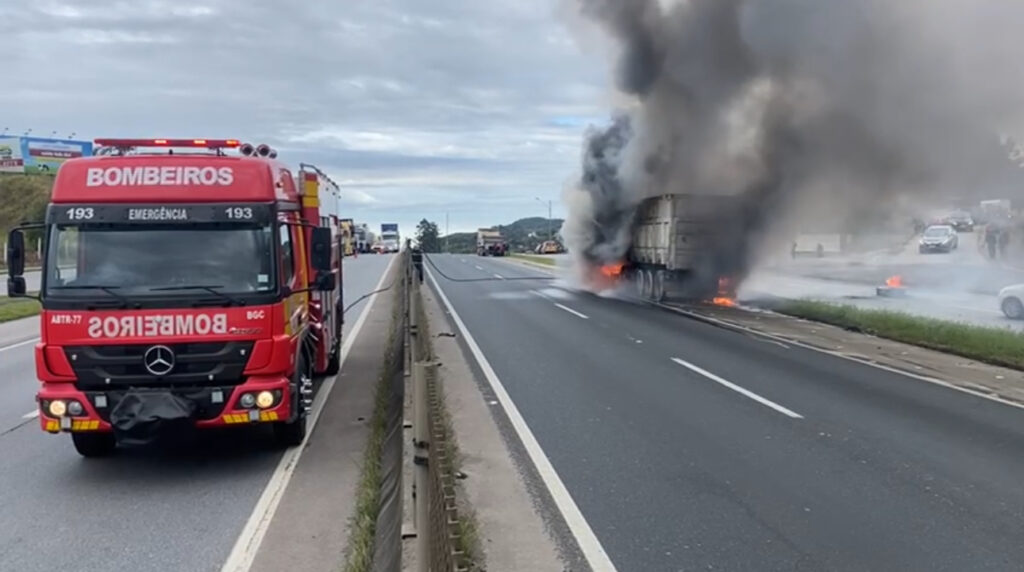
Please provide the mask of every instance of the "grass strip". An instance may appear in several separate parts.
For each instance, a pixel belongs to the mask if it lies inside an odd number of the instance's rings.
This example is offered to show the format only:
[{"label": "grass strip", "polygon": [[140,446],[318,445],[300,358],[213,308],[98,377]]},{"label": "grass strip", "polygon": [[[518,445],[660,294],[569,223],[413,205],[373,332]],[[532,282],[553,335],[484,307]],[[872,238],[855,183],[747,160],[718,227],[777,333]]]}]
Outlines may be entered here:
[{"label": "grass strip", "polygon": [[1024,335],[1012,330],[978,326],[956,322],[916,316],[900,312],[863,309],[848,305],[841,305],[809,300],[792,300],[773,305],[773,309],[780,313],[830,324],[906,343],[957,355],[991,364],[1024,370]]},{"label": "grass strip", "polygon": [[556,266],[556,262],[554,258],[550,257],[515,253],[510,253],[510,257],[518,258],[545,265],[552,266]]},{"label": "grass strip", "polygon": [[342,569],[346,572],[367,572],[372,569],[375,545],[377,520],[381,507],[382,466],[381,461],[383,444],[387,428],[387,410],[390,397],[390,377],[396,369],[401,367],[399,351],[402,345],[395,343],[395,337],[401,335],[402,288],[396,288],[393,314],[383,362],[377,381],[375,392],[374,408],[370,422],[370,431],[363,457],[362,469],[356,492],[356,506],[350,525],[350,534]]},{"label": "grass strip", "polygon": [[37,315],[41,310],[41,305],[37,300],[26,298],[12,298],[2,297],[0,300],[0,323],[19,319]]}]

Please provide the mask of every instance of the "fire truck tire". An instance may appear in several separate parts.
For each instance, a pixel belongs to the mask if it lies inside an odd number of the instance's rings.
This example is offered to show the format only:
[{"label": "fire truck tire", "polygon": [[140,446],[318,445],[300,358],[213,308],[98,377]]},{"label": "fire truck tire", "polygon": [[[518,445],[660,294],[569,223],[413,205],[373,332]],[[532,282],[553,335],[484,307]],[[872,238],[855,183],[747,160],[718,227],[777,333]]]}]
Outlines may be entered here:
[{"label": "fire truck tire", "polygon": [[307,433],[307,413],[302,411],[302,397],[299,392],[303,376],[309,376],[312,372],[308,372],[307,359],[305,353],[301,352],[296,366],[295,377],[291,387],[293,397],[292,406],[298,413],[293,421],[277,423],[273,426],[275,438],[280,445],[287,447],[302,445]]},{"label": "fire truck tire", "polygon": [[84,457],[90,458],[111,456],[116,449],[116,440],[113,433],[72,433],[72,441],[77,452]]},{"label": "fire truck tire", "polygon": [[336,336],[328,358],[328,362],[324,374],[326,376],[330,376],[337,375],[340,370],[341,359],[340,350],[341,341],[340,336]]}]

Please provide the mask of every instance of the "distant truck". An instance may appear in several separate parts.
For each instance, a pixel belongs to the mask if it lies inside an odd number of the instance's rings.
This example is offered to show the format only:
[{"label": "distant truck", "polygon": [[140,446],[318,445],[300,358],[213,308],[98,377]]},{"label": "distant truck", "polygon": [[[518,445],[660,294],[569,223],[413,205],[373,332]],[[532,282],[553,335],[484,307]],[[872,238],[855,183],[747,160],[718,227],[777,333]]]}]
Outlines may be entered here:
[{"label": "distant truck", "polygon": [[340,223],[342,246],[342,256],[349,256],[353,255],[355,249],[354,224],[353,219],[349,218],[341,218]]},{"label": "distant truck", "polygon": [[742,253],[737,247],[734,251],[724,245],[735,244],[740,246],[739,210],[741,202],[738,196],[720,195],[670,194],[650,198],[641,203],[635,218],[631,246],[625,262],[619,272],[633,282],[640,296],[659,302],[668,298],[701,299],[732,295],[733,276],[740,266]]},{"label": "distant truck", "polygon": [[400,237],[397,223],[381,223],[381,233],[379,241],[380,247],[380,251],[386,253],[397,253],[400,249]]},{"label": "distant truck", "polygon": [[504,256],[507,251],[507,244],[503,236],[500,231],[492,228],[480,228],[477,233],[477,256]]},{"label": "distant truck", "polygon": [[359,223],[354,226],[354,247],[356,252],[362,254],[369,253],[371,241],[370,238],[370,233],[366,223]]}]

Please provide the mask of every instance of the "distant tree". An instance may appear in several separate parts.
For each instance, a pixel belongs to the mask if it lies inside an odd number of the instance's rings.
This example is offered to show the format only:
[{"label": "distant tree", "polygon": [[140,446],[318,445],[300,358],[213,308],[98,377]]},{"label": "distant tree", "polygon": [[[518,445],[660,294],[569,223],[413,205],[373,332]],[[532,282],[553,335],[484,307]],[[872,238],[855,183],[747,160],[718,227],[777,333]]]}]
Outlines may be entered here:
[{"label": "distant tree", "polygon": [[437,224],[424,218],[418,224],[416,230],[416,239],[422,251],[430,253],[440,252],[439,231]]}]

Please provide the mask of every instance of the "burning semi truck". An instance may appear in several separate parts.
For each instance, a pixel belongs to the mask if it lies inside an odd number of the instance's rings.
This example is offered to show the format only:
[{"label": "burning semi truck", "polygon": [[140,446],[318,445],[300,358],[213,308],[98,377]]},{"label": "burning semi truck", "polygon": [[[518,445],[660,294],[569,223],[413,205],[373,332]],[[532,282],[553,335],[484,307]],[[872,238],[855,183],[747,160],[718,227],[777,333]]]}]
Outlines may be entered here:
[{"label": "burning semi truck", "polygon": [[645,199],[637,208],[632,221],[630,238],[631,244],[623,261],[592,265],[588,277],[591,284],[599,289],[616,288],[623,280],[628,281],[642,298],[658,302],[670,299],[712,301],[729,304],[735,295],[735,284],[743,265],[741,244],[743,215],[741,197],[728,195],[667,194]]},{"label": "burning semi truck", "polygon": [[[294,174],[265,144],[256,147],[233,140],[98,139],[99,156],[68,160],[57,173],[45,222],[17,227],[8,236],[8,296],[27,296],[24,277],[25,232],[34,228],[45,235],[39,342],[35,348],[40,426],[49,433],[69,433],[79,454],[99,457],[113,452],[117,444],[144,444],[174,433],[225,426],[270,425],[282,445],[299,445],[306,436],[307,418],[313,402],[313,377],[338,372],[342,329],[341,236],[334,217],[321,218],[319,211],[320,172],[308,165]],[[226,155],[235,148],[240,156]]]}]

